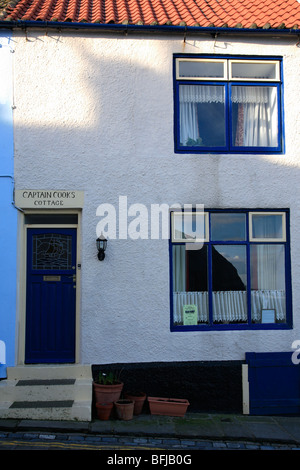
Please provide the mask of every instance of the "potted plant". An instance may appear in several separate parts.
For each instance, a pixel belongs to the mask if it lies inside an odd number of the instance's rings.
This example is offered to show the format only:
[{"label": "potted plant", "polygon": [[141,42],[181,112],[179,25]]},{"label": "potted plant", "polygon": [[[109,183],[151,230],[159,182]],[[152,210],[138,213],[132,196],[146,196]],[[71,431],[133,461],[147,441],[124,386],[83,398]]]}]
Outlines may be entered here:
[{"label": "potted plant", "polygon": [[122,420],[130,420],[133,418],[134,402],[134,401],[127,399],[121,399],[114,402],[115,407],[116,411],[117,417]]},{"label": "potted plant", "polygon": [[119,375],[112,373],[114,372],[104,373],[100,372],[97,379],[93,383],[94,392],[95,396],[96,403],[112,403],[120,398],[124,383],[120,381]]},{"label": "potted plant", "polygon": [[96,403],[97,417],[101,420],[108,420],[110,417],[113,407],[113,403]]},{"label": "potted plant", "polygon": [[186,411],[189,404],[188,400],[184,399],[169,398],[153,397],[148,397],[148,400],[151,414],[155,415],[159,415],[176,416],[183,417]]},{"label": "potted plant", "polygon": [[139,415],[142,411],[144,403],[146,399],[146,393],[141,391],[129,391],[124,394],[124,398],[134,401],[134,415]]}]

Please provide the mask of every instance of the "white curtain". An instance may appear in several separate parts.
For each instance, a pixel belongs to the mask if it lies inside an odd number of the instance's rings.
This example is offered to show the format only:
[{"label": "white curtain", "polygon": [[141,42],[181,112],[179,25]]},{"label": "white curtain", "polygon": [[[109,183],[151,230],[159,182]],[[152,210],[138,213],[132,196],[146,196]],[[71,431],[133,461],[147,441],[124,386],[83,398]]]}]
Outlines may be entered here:
[{"label": "white curtain", "polygon": [[217,291],[213,293],[213,320],[217,322],[235,322],[242,321],[247,322],[247,295],[246,291]]},{"label": "white curtain", "polygon": [[173,292],[179,292],[177,291],[184,292],[186,289],[186,252],[185,245],[174,245],[173,248]]},{"label": "white curtain", "polygon": [[208,292],[175,292],[173,295],[173,319],[174,323],[183,324],[183,307],[186,305],[197,305],[198,322],[203,323],[208,323]]},{"label": "white curtain", "polygon": [[269,289],[276,290],[280,289],[284,287],[285,280],[284,271],[284,265],[283,260],[284,254],[282,245],[258,245],[251,248],[257,252],[257,281],[258,289],[263,290]]},{"label": "white curtain", "polygon": [[[246,291],[222,291],[218,292],[213,292],[214,321],[227,323],[230,322],[247,322],[247,295]],[[285,290],[258,290],[256,291],[251,291],[251,307],[252,311],[251,316],[252,320],[256,322],[260,322],[262,317],[261,313],[263,309],[275,309],[275,319],[278,321],[285,321]],[[183,307],[186,305],[196,305],[198,314],[198,323],[208,323],[209,318],[208,309],[208,292],[175,292],[173,295],[173,311],[174,323],[183,324]]]},{"label": "white curtain", "polygon": [[266,87],[256,86],[254,87],[232,86],[232,102],[238,104],[238,120],[235,144],[249,147],[253,146],[266,147],[276,147],[278,131],[277,124],[277,95],[275,87]]},{"label": "white curtain", "polygon": [[284,321],[286,317],[285,304],[285,290],[260,290],[258,291],[251,291],[251,317],[253,321],[258,322],[262,321],[262,310],[266,309],[275,310],[275,317],[276,321]]},{"label": "white curtain", "polygon": [[256,321],[260,321],[262,317],[262,309],[268,309],[275,310],[275,318],[282,321],[286,318],[285,303],[285,289],[284,246],[272,244],[259,244],[251,247],[251,261],[252,297],[252,318]]},{"label": "white curtain", "polygon": [[192,139],[196,142],[199,137],[199,133],[197,113],[197,104],[195,103],[188,102],[180,106],[180,140],[182,144],[187,145],[188,139]]},{"label": "white curtain", "polygon": [[[214,321],[221,322],[235,322],[242,321],[247,322],[247,296],[246,291],[219,291],[213,293],[214,317]],[[197,305],[198,323],[208,323],[209,319],[208,300],[208,292],[175,292],[173,295],[173,304],[174,322],[176,323],[183,324],[183,307],[186,305]]]},{"label": "white curtain", "polygon": [[[238,104],[238,119],[235,142],[236,146],[250,146],[277,147],[277,95],[275,87],[251,86],[232,86],[232,92],[231,97],[232,103]],[[179,90],[180,114],[180,141],[182,145],[187,145],[188,138],[196,141],[200,136],[199,131],[197,111],[198,104],[203,103],[225,103],[224,86],[194,85],[180,85]]]},{"label": "white curtain", "polygon": [[187,86],[180,86],[179,89],[180,115],[180,141],[182,145],[187,145],[187,141],[191,139],[195,141],[200,137],[199,132],[197,108],[199,103],[224,103],[225,99],[223,86],[189,85]]}]

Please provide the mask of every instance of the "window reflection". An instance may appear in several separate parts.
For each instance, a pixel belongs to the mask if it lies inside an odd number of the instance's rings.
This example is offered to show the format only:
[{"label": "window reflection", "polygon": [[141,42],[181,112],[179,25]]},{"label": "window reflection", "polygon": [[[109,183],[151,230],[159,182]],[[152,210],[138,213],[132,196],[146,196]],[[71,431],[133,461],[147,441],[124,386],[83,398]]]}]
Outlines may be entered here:
[{"label": "window reflection", "polygon": [[246,267],[246,247],[243,245],[216,245],[212,247],[212,279],[213,301],[213,319],[215,323],[247,322],[247,305],[246,286],[247,282]]},{"label": "window reflection", "polygon": [[233,240],[234,241],[241,241],[246,239],[246,218],[245,214],[227,213],[212,213],[211,216],[211,236],[212,240],[219,241]]},{"label": "window reflection", "polygon": [[189,241],[194,240],[198,240],[203,241],[206,236],[206,222],[204,213],[200,212],[189,213],[187,212],[175,212],[172,214],[173,220],[173,237],[174,241],[178,241],[185,240]]},{"label": "window reflection", "polygon": [[282,211],[271,212],[255,211],[232,211],[228,209],[226,213],[216,210],[204,212],[206,222],[205,238],[203,243],[191,243],[191,233],[195,232],[195,213],[189,211],[184,228],[182,218],[173,218],[172,232],[173,318],[174,325],[183,326],[199,326],[194,329],[204,329],[214,325],[215,329],[226,329],[236,324],[241,328],[249,327],[260,328],[259,324],[288,324],[289,320],[288,314],[289,286],[287,268],[289,264],[289,253],[286,241],[288,234],[286,226],[286,213]]},{"label": "window reflection", "polygon": [[255,239],[283,239],[282,214],[252,214],[252,237]]}]

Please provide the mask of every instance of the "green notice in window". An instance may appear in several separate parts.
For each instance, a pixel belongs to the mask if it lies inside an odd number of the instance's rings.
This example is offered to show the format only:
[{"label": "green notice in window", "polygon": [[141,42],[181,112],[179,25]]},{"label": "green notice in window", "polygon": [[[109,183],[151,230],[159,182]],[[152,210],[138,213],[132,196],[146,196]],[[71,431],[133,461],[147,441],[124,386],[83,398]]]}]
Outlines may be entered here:
[{"label": "green notice in window", "polygon": [[195,305],[184,305],[183,308],[183,324],[186,325],[197,325],[197,306]]}]

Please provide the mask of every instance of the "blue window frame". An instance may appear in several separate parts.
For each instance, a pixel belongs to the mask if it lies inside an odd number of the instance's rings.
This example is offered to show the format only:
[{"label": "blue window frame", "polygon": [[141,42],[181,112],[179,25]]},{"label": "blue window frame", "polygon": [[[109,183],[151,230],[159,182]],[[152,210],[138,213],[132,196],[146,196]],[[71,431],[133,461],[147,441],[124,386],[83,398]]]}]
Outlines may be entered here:
[{"label": "blue window frame", "polygon": [[175,119],[174,123],[175,145],[175,152],[184,153],[283,153],[284,149],[283,128],[283,117],[282,62],[281,58],[272,58],[174,55],[174,101]]},{"label": "blue window frame", "polygon": [[171,285],[171,331],[226,329],[281,329],[292,328],[289,227],[289,209],[273,210],[215,210],[199,212],[171,211],[170,261]]}]

